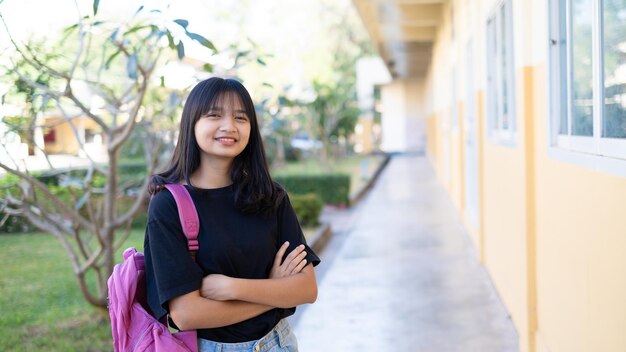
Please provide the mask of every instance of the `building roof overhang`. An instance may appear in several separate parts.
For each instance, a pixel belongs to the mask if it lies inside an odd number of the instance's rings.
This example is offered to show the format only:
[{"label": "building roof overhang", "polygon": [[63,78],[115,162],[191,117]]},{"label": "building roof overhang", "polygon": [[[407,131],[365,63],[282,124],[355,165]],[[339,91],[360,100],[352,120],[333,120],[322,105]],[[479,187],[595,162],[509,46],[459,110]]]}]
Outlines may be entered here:
[{"label": "building roof overhang", "polygon": [[384,61],[389,71],[394,79],[406,79],[423,78],[426,74],[431,60],[433,44],[436,38],[438,28],[442,20],[442,8],[445,0],[352,0],[365,26],[376,49]]}]

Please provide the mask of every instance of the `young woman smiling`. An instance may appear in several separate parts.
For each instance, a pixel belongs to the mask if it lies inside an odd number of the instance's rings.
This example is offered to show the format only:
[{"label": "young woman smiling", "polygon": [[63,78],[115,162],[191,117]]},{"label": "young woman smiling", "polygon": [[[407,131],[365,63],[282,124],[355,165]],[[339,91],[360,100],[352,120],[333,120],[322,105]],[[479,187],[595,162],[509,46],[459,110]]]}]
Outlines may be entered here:
[{"label": "young woman smiling", "polygon": [[[201,82],[192,89],[184,105],[177,143],[167,170],[151,178],[150,191],[153,196],[149,208],[145,242],[146,275],[149,307],[158,319],[168,314],[173,323],[182,330],[197,329],[199,351],[297,351],[297,342],[286,318],[294,313],[297,305],[314,302],[318,296],[314,267],[321,261],[307,245],[286,191],[272,181],[268,168],[253,102],[245,87],[236,80],[213,77]],[[173,196],[162,186],[168,183],[182,183],[187,188],[197,209],[200,221],[199,248],[194,261],[189,254]]]}]

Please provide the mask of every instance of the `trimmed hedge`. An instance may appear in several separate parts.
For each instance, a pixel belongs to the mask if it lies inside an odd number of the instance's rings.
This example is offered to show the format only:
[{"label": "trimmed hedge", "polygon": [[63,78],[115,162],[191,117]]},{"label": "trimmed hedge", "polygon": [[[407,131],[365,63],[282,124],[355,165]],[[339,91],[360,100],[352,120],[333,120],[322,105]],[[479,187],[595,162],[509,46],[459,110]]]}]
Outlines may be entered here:
[{"label": "trimmed hedge", "polygon": [[306,227],[318,225],[318,221],[323,205],[323,203],[317,195],[313,193],[306,194],[293,194],[289,196],[292,205],[297,216],[301,226]]},{"label": "trimmed hedge", "polygon": [[312,193],[318,195],[322,202],[326,204],[343,205],[349,205],[350,175],[346,174],[314,174],[312,175],[287,175],[275,176],[274,180],[284,187],[290,194],[299,194],[297,195]]}]

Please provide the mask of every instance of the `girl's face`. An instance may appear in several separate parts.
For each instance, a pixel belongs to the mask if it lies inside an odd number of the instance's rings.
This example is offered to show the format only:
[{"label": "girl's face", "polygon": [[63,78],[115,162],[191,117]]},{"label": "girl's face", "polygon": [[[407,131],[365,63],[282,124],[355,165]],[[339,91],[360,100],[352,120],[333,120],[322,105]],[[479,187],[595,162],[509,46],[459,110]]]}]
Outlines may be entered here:
[{"label": "girl's face", "polygon": [[250,117],[246,113],[240,98],[236,93],[227,93],[221,95],[216,101],[214,105],[206,114],[201,116],[197,121],[194,127],[194,134],[202,155],[201,159],[205,159],[206,157],[232,160],[244,150],[248,143],[251,129]]}]

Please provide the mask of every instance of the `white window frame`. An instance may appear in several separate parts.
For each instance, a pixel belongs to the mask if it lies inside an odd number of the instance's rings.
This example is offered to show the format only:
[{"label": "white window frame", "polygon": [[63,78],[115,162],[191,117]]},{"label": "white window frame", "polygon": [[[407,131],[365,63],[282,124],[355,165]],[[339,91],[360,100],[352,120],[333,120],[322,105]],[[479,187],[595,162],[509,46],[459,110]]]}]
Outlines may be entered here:
[{"label": "white window frame", "polygon": [[[487,55],[487,97],[486,101],[487,107],[487,134],[490,140],[498,144],[511,146],[515,146],[517,142],[517,121],[515,99],[515,80],[514,47],[512,4],[512,0],[500,0],[496,5],[488,17],[486,25]],[[508,93],[506,102],[508,106],[510,119],[508,128],[504,128],[502,118],[502,114],[501,110],[504,102],[499,88],[504,74],[507,78],[507,87]],[[506,56],[507,64],[507,72],[500,72],[501,65],[496,64],[493,54],[494,50],[494,45],[498,46],[496,52],[500,52],[501,43],[508,43]],[[502,38],[500,30],[503,19],[505,22],[505,34],[506,38]],[[504,6],[504,18],[500,15]]]},{"label": "white window frame", "polygon": [[[626,139],[602,137],[604,101],[604,68],[602,0],[593,0],[592,47],[593,94],[593,136],[576,136],[571,134],[571,88],[571,39],[571,11],[570,6],[571,0],[550,0],[548,4],[549,22],[549,33],[550,37],[548,42],[549,64],[549,81],[550,97],[549,101],[550,125],[550,152],[555,156],[560,157],[568,161],[605,171],[626,175]],[[564,113],[567,117],[568,125],[566,134],[561,134],[561,118]]]}]

